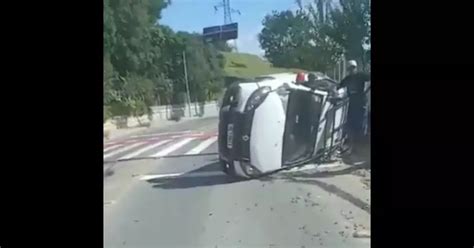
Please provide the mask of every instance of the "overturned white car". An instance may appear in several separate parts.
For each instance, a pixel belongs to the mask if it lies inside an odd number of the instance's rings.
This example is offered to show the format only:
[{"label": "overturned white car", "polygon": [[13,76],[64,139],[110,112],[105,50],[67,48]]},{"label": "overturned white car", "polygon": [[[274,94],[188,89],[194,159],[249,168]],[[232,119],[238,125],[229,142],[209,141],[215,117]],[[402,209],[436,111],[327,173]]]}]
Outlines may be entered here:
[{"label": "overturned white car", "polygon": [[220,109],[219,124],[219,157],[223,170],[228,174],[252,178],[280,170],[308,163],[321,161],[332,153],[342,143],[342,127],[345,121],[347,106],[343,89],[336,91],[337,83],[324,75],[315,73],[317,79],[300,84],[295,84],[296,74],[289,73],[283,74],[270,75],[259,78],[252,82],[241,83],[233,85],[227,90]]}]

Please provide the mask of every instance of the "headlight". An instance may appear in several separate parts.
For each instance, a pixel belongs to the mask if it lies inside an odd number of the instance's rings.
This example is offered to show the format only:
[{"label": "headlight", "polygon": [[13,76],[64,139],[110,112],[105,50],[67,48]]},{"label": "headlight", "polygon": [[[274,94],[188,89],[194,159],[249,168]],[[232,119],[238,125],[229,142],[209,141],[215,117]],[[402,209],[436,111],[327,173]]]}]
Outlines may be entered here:
[{"label": "headlight", "polygon": [[255,110],[265,99],[268,94],[271,90],[271,88],[267,86],[266,86],[258,89],[250,95],[250,96],[246,104],[245,111],[247,112],[253,110]]}]

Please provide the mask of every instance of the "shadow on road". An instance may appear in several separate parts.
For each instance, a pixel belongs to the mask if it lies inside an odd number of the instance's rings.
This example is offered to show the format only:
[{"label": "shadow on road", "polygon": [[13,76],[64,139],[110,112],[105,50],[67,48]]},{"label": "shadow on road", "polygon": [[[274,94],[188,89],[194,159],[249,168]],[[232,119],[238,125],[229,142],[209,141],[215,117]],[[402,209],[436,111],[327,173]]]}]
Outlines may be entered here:
[{"label": "shadow on road", "polygon": [[153,179],[146,181],[153,184],[152,188],[171,189],[176,189],[191,188],[207,186],[221,185],[226,184],[230,184],[236,182],[242,181],[241,179],[235,178],[227,175],[222,172],[219,163],[213,162],[215,163],[208,164],[198,169],[189,172],[184,174],[177,177],[171,178]]},{"label": "shadow on road", "polygon": [[324,190],[330,193],[332,193],[345,200],[351,203],[361,209],[370,214],[370,204],[358,198],[343,190],[332,184],[330,184],[317,180],[300,179],[292,178],[288,178],[287,181],[292,182],[309,184],[318,186]]}]

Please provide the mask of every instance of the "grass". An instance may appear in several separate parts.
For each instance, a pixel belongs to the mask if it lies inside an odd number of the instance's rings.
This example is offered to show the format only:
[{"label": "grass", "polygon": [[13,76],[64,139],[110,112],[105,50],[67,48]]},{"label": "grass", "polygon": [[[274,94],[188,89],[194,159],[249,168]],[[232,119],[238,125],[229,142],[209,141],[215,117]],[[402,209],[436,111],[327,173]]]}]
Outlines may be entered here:
[{"label": "grass", "polygon": [[243,53],[222,52],[226,60],[226,65],[225,63],[224,69],[226,76],[230,77],[245,78],[253,78],[257,76],[269,74],[288,72],[297,72],[302,70],[291,68],[283,68],[273,67],[270,62],[265,61],[256,55]]}]

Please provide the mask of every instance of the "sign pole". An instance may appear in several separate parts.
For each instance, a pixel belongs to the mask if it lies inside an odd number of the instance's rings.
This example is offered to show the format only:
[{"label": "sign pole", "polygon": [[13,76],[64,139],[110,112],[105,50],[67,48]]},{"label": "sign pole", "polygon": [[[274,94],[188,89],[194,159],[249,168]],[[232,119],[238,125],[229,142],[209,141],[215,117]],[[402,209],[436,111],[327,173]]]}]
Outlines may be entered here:
[{"label": "sign pole", "polygon": [[184,66],[185,80],[186,85],[187,97],[188,107],[189,117],[192,117],[191,112],[191,105],[190,96],[188,80],[187,73],[187,69],[186,60],[185,51],[183,51],[183,62]]}]

